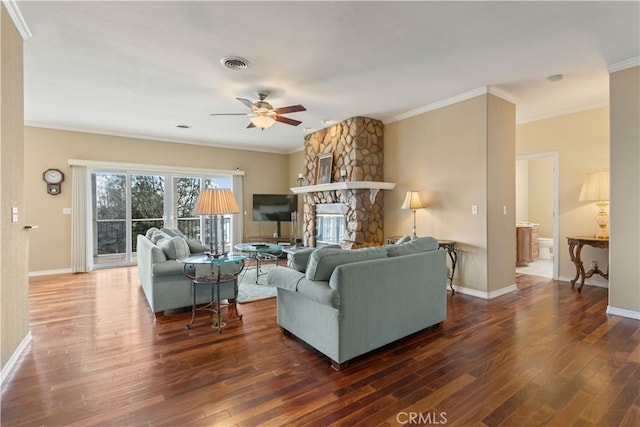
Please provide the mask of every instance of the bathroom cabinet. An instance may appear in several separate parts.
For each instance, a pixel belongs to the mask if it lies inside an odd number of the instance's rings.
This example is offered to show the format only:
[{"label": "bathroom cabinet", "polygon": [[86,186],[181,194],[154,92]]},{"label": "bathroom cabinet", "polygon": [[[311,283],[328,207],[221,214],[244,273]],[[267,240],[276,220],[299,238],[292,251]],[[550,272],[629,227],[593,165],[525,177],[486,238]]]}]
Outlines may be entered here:
[{"label": "bathroom cabinet", "polygon": [[528,223],[526,224],[519,224],[516,226],[517,248],[516,266],[526,266],[530,262],[539,257],[539,224]]}]

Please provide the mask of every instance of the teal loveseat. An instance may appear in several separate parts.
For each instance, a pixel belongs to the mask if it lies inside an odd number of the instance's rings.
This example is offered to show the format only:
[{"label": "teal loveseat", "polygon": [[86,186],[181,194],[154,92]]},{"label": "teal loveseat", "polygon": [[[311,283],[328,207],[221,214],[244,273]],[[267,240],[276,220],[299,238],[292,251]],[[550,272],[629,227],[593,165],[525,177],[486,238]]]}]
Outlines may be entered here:
[{"label": "teal loveseat", "polygon": [[[207,251],[208,247],[196,241],[188,239],[177,229],[169,228],[158,229],[150,228],[145,235],[137,235],[137,260],[139,281],[152,312],[156,313],[168,310],[192,306],[192,282],[184,273],[184,265],[176,260]],[[226,283],[220,286],[220,300],[236,298],[238,284]],[[203,286],[197,288],[196,303],[201,304],[211,301],[211,290]],[[208,269],[210,266],[197,266],[193,269]],[[207,274],[208,270],[201,273]]]},{"label": "teal loveseat", "polygon": [[344,362],[431,326],[438,325],[446,319],[446,270],[445,251],[438,249],[438,241],[430,237],[423,237],[396,245],[350,250],[331,248],[322,248],[299,254],[300,259],[292,259],[289,267],[275,267],[268,272],[268,285],[277,286],[277,323],[283,330],[296,336],[330,358],[334,369],[339,370]]}]

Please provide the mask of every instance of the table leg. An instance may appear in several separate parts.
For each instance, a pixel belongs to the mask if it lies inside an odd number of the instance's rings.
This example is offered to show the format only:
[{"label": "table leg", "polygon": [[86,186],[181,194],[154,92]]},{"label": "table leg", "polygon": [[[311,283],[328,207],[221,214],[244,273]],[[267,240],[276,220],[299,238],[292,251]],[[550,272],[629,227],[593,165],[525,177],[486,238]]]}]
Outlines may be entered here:
[{"label": "table leg", "polygon": [[574,264],[576,268],[576,274],[574,278],[571,282],[572,288],[576,283],[579,277],[580,279],[580,284],[577,289],[580,294],[583,286],[584,286],[585,276],[585,272],[582,260],[581,259],[581,252],[583,245],[580,243],[574,242],[570,242],[569,249],[571,260]]},{"label": "table leg", "polygon": [[186,326],[187,330],[191,328],[195,320],[196,304],[196,286],[195,281],[192,281],[192,315],[191,320]]},{"label": "table leg", "polygon": [[452,266],[451,275],[449,278],[450,283],[449,283],[452,294],[456,294],[452,284],[455,272],[457,261],[457,253],[454,248],[452,248],[447,250],[452,263]]},{"label": "table leg", "polygon": [[214,286],[215,286],[216,294],[215,302],[216,302],[217,323],[218,333],[220,334],[222,331],[221,315],[220,310],[221,312],[220,297],[220,284],[219,279]]}]

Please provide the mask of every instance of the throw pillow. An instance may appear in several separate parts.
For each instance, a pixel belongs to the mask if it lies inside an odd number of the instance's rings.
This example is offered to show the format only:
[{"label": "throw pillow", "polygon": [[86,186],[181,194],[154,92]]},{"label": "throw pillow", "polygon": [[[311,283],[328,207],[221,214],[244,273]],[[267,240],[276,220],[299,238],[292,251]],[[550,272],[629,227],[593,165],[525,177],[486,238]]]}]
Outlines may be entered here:
[{"label": "throw pillow", "polygon": [[356,262],[383,258],[387,258],[387,248],[383,247],[372,247],[353,250],[347,250],[332,248],[321,248],[316,250],[312,253],[307,266],[306,275],[309,280],[325,281],[329,280],[335,268],[339,265]]},{"label": "throw pillow", "polygon": [[195,253],[202,253],[210,250],[210,246],[208,245],[203,244],[200,242],[196,240],[191,239],[187,239],[186,241],[188,245],[190,253],[194,254]]},{"label": "throw pillow", "polygon": [[388,247],[388,256],[390,257],[406,255],[414,253],[425,252],[433,250],[438,249],[439,245],[437,240],[432,237],[428,236],[426,237],[420,237],[398,245],[392,245]]},{"label": "throw pillow", "polygon": [[157,244],[159,240],[168,238],[172,237],[158,229],[156,229],[156,230],[152,232],[149,238],[153,243]]},{"label": "throw pillow", "polygon": [[151,227],[146,231],[145,236],[147,238],[150,240],[151,240],[151,237],[155,232],[160,231],[159,229],[155,227]]},{"label": "throw pillow", "polygon": [[411,241],[411,236],[406,235],[402,237],[395,243],[397,245],[405,243]]},{"label": "throw pillow", "polygon": [[168,228],[166,227],[161,229],[161,231],[165,233],[171,237],[181,237],[186,238],[186,237],[179,229],[175,228]]},{"label": "throw pillow", "polygon": [[178,237],[171,237],[169,238],[165,238],[158,241],[157,244],[163,251],[168,259],[174,260],[188,257],[190,254],[189,247],[187,243],[184,238]]}]

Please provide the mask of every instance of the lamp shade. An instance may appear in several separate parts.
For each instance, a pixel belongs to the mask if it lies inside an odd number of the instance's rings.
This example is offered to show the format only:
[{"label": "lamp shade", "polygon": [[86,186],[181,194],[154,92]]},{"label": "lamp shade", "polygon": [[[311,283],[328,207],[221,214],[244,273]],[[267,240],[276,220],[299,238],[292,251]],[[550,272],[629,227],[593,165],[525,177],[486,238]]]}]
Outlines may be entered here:
[{"label": "lamp shade", "polygon": [[407,191],[404,201],[400,209],[421,209],[427,207],[423,203],[420,198],[420,193],[417,191]]},{"label": "lamp shade", "polygon": [[206,188],[201,191],[195,204],[194,213],[200,215],[215,215],[239,213],[240,209],[231,190],[227,188]]},{"label": "lamp shade", "polygon": [[274,124],[275,122],[275,118],[269,115],[256,115],[258,116],[253,116],[249,119],[256,127],[261,128],[263,129],[268,128]]},{"label": "lamp shade", "polygon": [[587,175],[583,184],[579,198],[579,201],[609,201],[609,171],[604,172],[598,172]]}]

